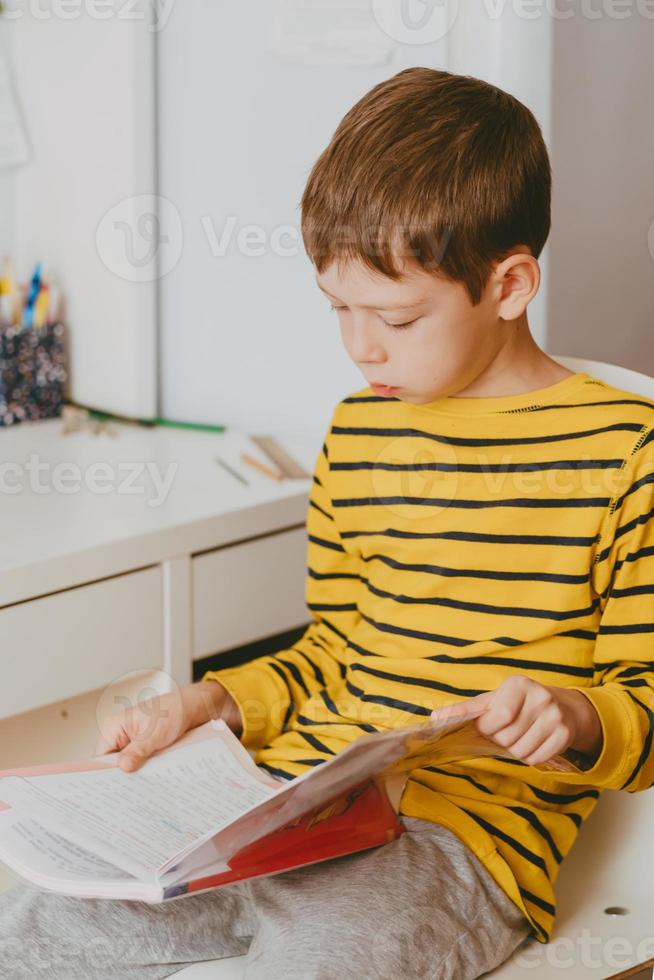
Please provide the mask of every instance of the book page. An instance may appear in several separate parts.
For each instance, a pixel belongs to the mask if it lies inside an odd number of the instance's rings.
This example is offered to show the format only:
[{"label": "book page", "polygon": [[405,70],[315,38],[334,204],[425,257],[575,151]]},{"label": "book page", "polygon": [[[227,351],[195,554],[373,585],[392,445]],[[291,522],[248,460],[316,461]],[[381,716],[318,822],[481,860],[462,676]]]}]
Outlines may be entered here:
[{"label": "book page", "polygon": [[[508,751],[479,733],[474,722],[485,709],[477,705],[472,707],[462,706],[460,712],[449,718],[435,718],[421,724],[362,736],[327,761],[286,783],[280,791],[251,810],[236,823],[223,829],[214,837],[212,844],[215,856],[228,861],[241,848],[299,818],[315,807],[328,803],[374,776],[382,773],[387,777],[392,774],[395,783],[400,775],[427,764],[440,764],[458,759],[492,756],[510,755]],[[560,760],[556,767],[567,765],[564,760]]]},{"label": "book page", "polygon": [[24,777],[12,776],[0,779],[0,798],[47,828],[143,880],[153,881],[159,868],[219,830],[255,805],[277,792],[254,773],[247,772],[228,743],[236,739],[231,733],[217,730],[214,737],[185,745],[150,759],[137,772],[125,773],[119,768]]},{"label": "book page", "polygon": [[228,862],[236,852],[382,773],[386,777],[440,761],[503,754],[503,749],[480,734],[472,722],[483,709],[464,710],[449,719],[362,736],[331,759],[288,782],[280,783],[258,770],[241,744],[222,722],[211,723],[212,732],[204,726],[183,744],[175,745],[148,760],[138,772],[124,773],[120,768],[92,761],[64,764],[63,771],[53,772],[51,767],[0,774],[0,798],[51,832],[146,882],[157,883],[170,876],[189,854],[211,840],[211,846],[199,855],[205,863]]},{"label": "book page", "polygon": [[0,856],[19,873],[23,867],[40,876],[46,876],[67,882],[78,881],[136,881],[133,876],[60,836],[47,830],[30,818],[23,818],[12,809],[0,814]]},{"label": "book page", "polygon": [[449,738],[448,756],[457,756],[457,743],[463,755],[483,752],[495,754],[502,751],[500,747],[474,732],[472,722],[483,710],[476,708],[449,721],[432,721],[411,727],[394,729],[362,736],[324,763],[285,783],[278,793],[254,807],[237,822],[217,832],[212,843],[216,857],[226,860],[243,847],[297,819],[315,807],[325,804],[380,773],[387,773],[399,765],[411,770],[423,763],[425,754],[435,757],[441,744]]}]

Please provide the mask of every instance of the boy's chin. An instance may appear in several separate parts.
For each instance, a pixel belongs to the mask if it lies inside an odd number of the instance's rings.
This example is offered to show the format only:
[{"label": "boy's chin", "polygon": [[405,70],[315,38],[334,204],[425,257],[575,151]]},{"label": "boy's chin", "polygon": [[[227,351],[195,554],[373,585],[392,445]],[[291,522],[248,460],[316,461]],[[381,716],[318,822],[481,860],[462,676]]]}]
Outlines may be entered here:
[{"label": "boy's chin", "polygon": [[402,400],[417,405],[427,404],[446,397],[444,393],[439,392],[430,394],[419,394],[403,392],[401,396],[398,395]]}]

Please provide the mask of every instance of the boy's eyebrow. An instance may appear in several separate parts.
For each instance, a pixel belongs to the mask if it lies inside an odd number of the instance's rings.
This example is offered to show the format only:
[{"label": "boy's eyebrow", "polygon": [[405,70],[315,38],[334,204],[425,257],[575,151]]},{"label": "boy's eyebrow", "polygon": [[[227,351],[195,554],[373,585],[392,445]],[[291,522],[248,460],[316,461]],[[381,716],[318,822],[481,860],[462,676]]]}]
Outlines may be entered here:
[{"label": "boy's eyebrow", "polygon": [[[389,310],[411,309],[421,305],[424,300],[418,300],[413,302],[399,303],[376,306],[361,304],[364,309]],[[322,286],[316,278],[316,281],[318,287],[322,292],[333,299],[339,299],[333,294],[332,294]]]}]

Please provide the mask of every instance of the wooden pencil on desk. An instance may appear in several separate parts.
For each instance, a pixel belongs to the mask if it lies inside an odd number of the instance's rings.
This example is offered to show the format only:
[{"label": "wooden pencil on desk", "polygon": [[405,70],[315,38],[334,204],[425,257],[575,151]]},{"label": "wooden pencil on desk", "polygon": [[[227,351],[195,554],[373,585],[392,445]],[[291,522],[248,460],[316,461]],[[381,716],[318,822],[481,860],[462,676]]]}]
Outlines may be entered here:
[{"label": "wooden pencil on desk", "polygon": [[239,481],[245,485],[249,485],[249,482],[239,473],[230,466],[219,456],[215,456],[214,459],[225,471],[229,473]]},{"label": "wooden pencil on desk", "polygon": [[239,455],[243,462],[249,465],[265,475],[280,482],[284,477],[282,473],[274,470],[248,454],[244,452]]}]

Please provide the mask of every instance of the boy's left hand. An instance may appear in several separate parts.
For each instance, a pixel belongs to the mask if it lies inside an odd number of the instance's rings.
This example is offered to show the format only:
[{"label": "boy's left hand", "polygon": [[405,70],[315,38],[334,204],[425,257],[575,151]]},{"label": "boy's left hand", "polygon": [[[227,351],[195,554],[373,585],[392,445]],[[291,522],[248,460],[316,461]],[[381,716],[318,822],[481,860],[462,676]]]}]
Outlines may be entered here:
[{"label": "boy's left hand", "polygon": [[602,731],[598,715],[589,699],[579,691],[560,687],[543,685],[524,675],[513,675],[505,680],[497,689],[436,710],[431,715],[433,720],[445,720],[476,708],[484,708],[475,722],[479,731],[528,765],[536,765],[547,761],[571,748],[596,760],[602,746]]}]

